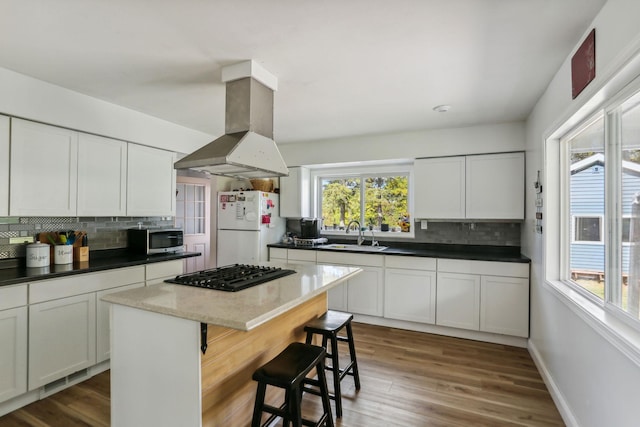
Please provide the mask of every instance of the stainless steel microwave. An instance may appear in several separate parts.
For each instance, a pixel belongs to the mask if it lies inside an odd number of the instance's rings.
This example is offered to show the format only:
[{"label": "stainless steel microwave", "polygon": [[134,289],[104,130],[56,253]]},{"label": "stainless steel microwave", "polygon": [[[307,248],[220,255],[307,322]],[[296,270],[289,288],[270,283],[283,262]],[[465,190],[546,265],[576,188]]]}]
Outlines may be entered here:
[{"label": "stainless steel microwave", "polygon": [[142,254],[158,254],[183,251],[183,231],[179,229],[165,229],[136,228],[132,229],[128,229],[128,247],[130,251]]}]

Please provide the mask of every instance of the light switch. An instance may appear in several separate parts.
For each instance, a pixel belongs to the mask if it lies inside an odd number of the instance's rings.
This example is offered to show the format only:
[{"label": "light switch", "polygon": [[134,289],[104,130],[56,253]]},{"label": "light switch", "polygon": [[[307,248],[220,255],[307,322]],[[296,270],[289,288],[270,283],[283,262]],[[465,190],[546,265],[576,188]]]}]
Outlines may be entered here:
[{"label": "light switch", "polygon": [[423,230],[427,230],[428,228],[428,221],[424,219],[420,221],[420,228]]}]

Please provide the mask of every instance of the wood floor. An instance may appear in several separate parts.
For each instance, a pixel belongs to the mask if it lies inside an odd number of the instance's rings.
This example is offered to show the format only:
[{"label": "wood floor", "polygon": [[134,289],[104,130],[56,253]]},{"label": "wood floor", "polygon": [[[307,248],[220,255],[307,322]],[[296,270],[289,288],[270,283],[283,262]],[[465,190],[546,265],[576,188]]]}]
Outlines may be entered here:
[{"label": "wood floor", "polygon": [[[528,352],[524,349],[355,323],[353,327],[355,336],[362,387],[356,394],[351,376],[343,379],[343,417],[336,421],[336,426],[351,427],[492,426],[564,426],[562,420]],[[11,426],[62,427],[85,426],[109,426],[109,371],[0,418],[0,427]],[[315,396],[305,395],[303,399],[305,415],[311,418],[320,409]],[[347,348],[341,348],[341,354],[346,354]]]}]

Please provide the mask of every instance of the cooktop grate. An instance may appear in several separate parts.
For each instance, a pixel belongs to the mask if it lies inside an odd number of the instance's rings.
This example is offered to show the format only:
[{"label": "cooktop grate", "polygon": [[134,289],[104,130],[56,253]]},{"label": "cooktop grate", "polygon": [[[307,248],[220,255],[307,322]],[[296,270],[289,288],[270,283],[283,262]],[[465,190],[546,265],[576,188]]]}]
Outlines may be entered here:
[{"label": "cooktop grate", "polygon": [[164,281],[170,283],[184,285],[234,292],[254,286],[295,273],[295,270],[288,270],[276,267],[246,265],[244,264],[235,264],[227,266],[176,276],[175,279],[169,279]]}]

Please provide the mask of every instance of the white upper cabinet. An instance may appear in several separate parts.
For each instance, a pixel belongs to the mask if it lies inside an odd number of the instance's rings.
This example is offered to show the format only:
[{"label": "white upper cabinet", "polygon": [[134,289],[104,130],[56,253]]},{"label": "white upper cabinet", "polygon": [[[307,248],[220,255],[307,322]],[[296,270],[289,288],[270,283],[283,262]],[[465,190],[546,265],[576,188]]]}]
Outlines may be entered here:
[{"label": "white upper cabinet", "polygon": [[0,116],[0,216],[9,216],[9,162],[10,120],[8,116]]},{"label": "white upper cabinet", "polygon": [[310,173],[308,168],[302,167],[293,167],[289,169],[289,176],[280,178],[280,216],[288,218],[301,218],[310,216]]},{"label": "white upper cabinet", "polygon": [[10,193],[9,212],[10,216],[75,216],[77,196],[77,155],[78,133],[70,130],[12,118],[10,168]]},{"label": "white upper cabinet", "polygon": [[176,174],[173,165],[176,159],[175,153],[136,144],[129,144],[128,150],[127,187],[127,216],[174,216],[176,208]]},{"label": "white upper cabinet", "polygon": [[525,165],[524,152],[487,155],[467,156],[466,161],[466,217],[472,219],[524,219],[524,171]]},{"label": "white upper cabinet", "polygon": [[465,219],[465,157],[452,157],[417,159],[414,164],[414,199],[415,203],[414,214],[415,218],[440,219]]},{"label": "white upper cabinet", "polygon": [[78,197],[77,214],[81,216],[122,216],[126,215],[127,142],[81,133],[79,137],[78,154]]},{"label": "white upper cabinet", "polygon": [[419,159],[414,162],[415,192],[415,217],[429,219],[503,219],[520,220],[524,219],[524,152],[512,153]]}]

